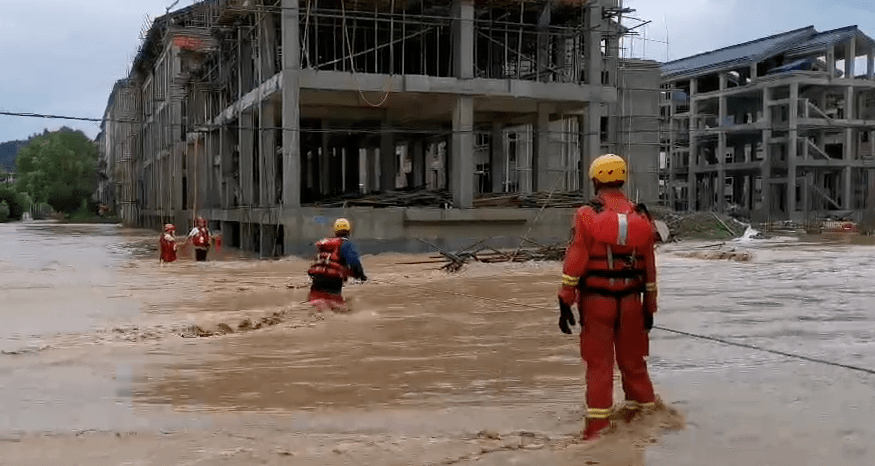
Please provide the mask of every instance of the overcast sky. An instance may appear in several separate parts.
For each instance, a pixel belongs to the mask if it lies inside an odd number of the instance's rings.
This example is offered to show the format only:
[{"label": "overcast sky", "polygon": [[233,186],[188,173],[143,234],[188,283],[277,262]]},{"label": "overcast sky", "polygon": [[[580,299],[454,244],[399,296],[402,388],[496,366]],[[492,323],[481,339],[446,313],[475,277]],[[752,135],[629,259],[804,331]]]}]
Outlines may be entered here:
[{"label": "overcast sky", "polygon": [[[147,15],[160,16],[174,0],[3,0],[0,12],[0,110],[101,118],[114,81],[124,77],[139,43],[139,35]],[[875,0],[625,0],[625,5],[637,10],[633,15],[653,22],[638,30],[645,34],[627,45],[633,55],[663,61],[682,57],[813,24],[819,31],[858,24],[870,36],[875,35]],[[0,142],[25,138],[46,128],[53,130],[65,125],[82,130],[92,139],[100,131],[97,123],[12,117],[0,115]],[[191,5],[194,0],[181,0],[174,9]],[[668,48],[664,43],[668,31]]]}]

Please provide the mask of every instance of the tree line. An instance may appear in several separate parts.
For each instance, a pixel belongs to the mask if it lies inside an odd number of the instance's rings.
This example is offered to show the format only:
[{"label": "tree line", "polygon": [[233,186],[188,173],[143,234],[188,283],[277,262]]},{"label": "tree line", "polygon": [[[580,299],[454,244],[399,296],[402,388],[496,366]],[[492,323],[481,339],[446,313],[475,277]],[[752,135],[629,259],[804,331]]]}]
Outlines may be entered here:
[{"label": "tree line", "polygon": [[[92,215],[96,213],[97,205],[93,198],[98,182],[98,154],[96,144],[82,132],[65,127],[59,130],[35,135],[19,146],[13,167],[9,167],[8,156],[5,164],[7,169],[14,169],[14,182],[4,181],[5,176],[0,176],[0,222],[19,219],[34,206],[49,205],[53,211],[68,215],[75,214]],[[22,141],[9,141],[14,144]]]}]

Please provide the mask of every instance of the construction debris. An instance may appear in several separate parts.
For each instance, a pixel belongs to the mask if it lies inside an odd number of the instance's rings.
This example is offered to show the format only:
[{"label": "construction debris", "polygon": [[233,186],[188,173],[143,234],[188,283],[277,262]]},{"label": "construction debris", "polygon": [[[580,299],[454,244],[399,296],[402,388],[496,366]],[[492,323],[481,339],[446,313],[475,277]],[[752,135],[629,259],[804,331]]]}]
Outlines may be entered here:
[{"label": "construction debris", "polygon": [[[528,243],[537,247],[525,248],[520,247],[512,251],[500,250],[486,244],[490,238],[479,241],[456,252],[449,252],[421,238],[416,238],[421,242],[427,244],[439,252],[441,256],[431,256],[432,260],[442,258],[447,261],[440,269],[451,272],[456,272],[462,269],[466,264],[472,260],[476,262],[487,263],[545,261],[563,261],[567,244],[563,243],[548,245],[542,245],[526,238],[520,238],[523,243]],[[430,261],[422,261],[425,263]]]},{"label": "construction debris", "polygon": [[452,195],[446,191],[432,191],[419,190],[415,191],[389,191],[367,195],[357,194],[349,194],[319,201],[313,204],[316,206],[330,208],[341,208],[358,206],[383,208],[390,207],[445,207],[453,204]]}]

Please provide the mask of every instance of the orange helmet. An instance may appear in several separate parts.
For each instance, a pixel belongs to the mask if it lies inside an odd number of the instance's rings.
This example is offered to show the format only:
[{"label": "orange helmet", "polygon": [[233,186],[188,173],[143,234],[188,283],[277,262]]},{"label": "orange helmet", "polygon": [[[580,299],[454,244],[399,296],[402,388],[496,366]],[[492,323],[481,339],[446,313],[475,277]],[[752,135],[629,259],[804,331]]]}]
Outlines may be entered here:
[{"label": "orange helmet", "polygon": [[173,224],[169,224],[169,223],[164,225],[164,232],[166,232],[175,231],[175,227]]}]

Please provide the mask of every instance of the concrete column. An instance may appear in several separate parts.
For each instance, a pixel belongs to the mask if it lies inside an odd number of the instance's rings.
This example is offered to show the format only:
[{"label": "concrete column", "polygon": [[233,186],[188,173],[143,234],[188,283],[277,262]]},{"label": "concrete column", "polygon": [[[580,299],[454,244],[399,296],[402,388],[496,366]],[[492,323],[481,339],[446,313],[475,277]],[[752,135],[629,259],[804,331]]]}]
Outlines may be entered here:
[{"label": "concrete column", "polygon": [[455,77],[462,79],[470,79],[474,77],[474,7],[473,0],[455,0],[453,4],[453,35],[454,65]]},{"label": "concrete column", "polygon": [[275,247],[277,240],[277,236],[276,234],[277,230],[276,226],[264,224],[266,225],[262,225],[261,236],[260,253],[262,257],[271,257],[275,256]]},{"label": "concrete column", "polygon": [[845,78],[850,79],[854,79],[855,75],[856,44],[856,39],[853,35],[846,46],[845,55]]},{"label": "concrete column", "polygon": [[273,76],[277,72],[275,64],[276,43],[275,22],[275,15],[267,12],[260,21],[260,36],[261,40],[259,44],[259,53],[261,68],[262,81],[266,80]]},{"label": "concrete column", "polygon": [[858,119],[855,116],[856,109],[854,93],[854,86],[848,86],[845,91],[845,120],[851,120]]},{"label": "concrete column", "polygon": [[424,187],[426,183],[426,166],[424,140],[417,138],[411,142],[411,150],[413,182],[413,186],[418,189]]},{"label": "concrete column", "polygon": [[550,148],[550,125],[548,107],[543,104],[538,104],[538,110],[534,127],[534,132],[532,170],[533,191],[549,191],[555,183],[551,183],[549,170],[551,153]]},{"label": "concrete column", "polygon": [[537,51],[538,81],[550,81],[545,77],[550,69],[551,58],[550,45],[549,26],[551,22],[551,16],[552,4],[549,2],[545,2],[538,22]]},{"label": "concrete column", "polygon": [[750,67],[750,79],[753,80],[757,78],[758,76],[758,63],[753,63]]},{"label": "concrete column", "polygon": [[867,78],[871,80],[875,75],[875,54],[871,49],[867,54]]},{"label": "concrete column", "polygon": [[210,177],[212,162],[212,156],[208,150],[208,142],[210,135],[209,133],[198,133],[198,141],[196,155],[196,169],[197,202],[196,207],[198,211],[211,208],[210,199]]},{"label": "concrete column", "polygon": [[329,125],[325,120],[321,120],[321,127],[322,131],[321,136],[321,147],[319,153],[317,167],[318,183],[318,192],[323,196],[327,196],[331,194],[332,178],[331,180],[332,168],[331,164],[332,160],[331,153],[332,149],[331,142],[331,135],[328,131]]},{"label": "concrete column", "polygon": [[[718,194],[717,199],[717,212],[725,212],[725,194],[726,167],[727,137],[725,125],[727,114],[727,96],[721,95],[718,100],[718,124],[719,132],[718,137],[717,160],[717,185],[716,189]],[[726,73],[721,73],[719,78],[721,91],[725,90],[727,86],[727,77]]]},{"label": "concrete column", "polygon": [[788,159],[787,190],[787,208],[788,214],[791,218],[795,215],[796,209],[797,166],[798,162],[797,156],[798,142],[798,113],[799,91],[799,83],[796,81],[790,84],[789,138],[788,145]]},{"label": "concrete column", "polygon": [[359,192],[360,174],[360,155],[358,142],[358,138],[350,138],[345,145],[345,157],[346,161],[345,174],[345,191],[349,193],[352,192]]},{"label": "concrete column", "polygon": [[398,162],[396,153],[394,136],[391,125],[384,121],[381,128],[380,143],[380,180],[379,185],[381,191],[388,191],[396,189],[396,184],[397,168]]},{"label": "concrete column", "polygon": [[507,161],[503,125],[497,122],[493,122],[491,135],[490,160],[490,164],[492,179],[492,188],[493,192],[498,193],[505,192],[504,184],[506,179]]},{"label": "concrete column", "polygon": [[471,208],[473,204],[474,182],[474,163],[473,159],[474,147],[473,122],[474,117],[473,98],[469,96],[457,96],[453,115],[453,131],[450,154],[452,160],[450,164],[452,175],[450,185],[452,191],[454,206],[458,208]]},{"label": "concrete column", "polygon": [[870,230],[875,229],[875,169],[869,168],[867,171],[868,178],[866,203],[864,213],[864,221]]},{"label": "concrete column", "polygon": [[261,136],[261,148],[260,153],[262,170],[261,185],[262,186],[260,204],[263,206],[273,206],[274,204],[276,189],[275,183],[276,175],[276,144],[277,134],[275,130],[266,128],[272,128],[276,126],[275,122],[276,118],[276,107],[274,103],[268,101],[262,103],[261,108],[262,127]]},{"label": "concrete column", "polygon": [[842,204],[844,209],[849,210],[854,210],[853,195],[852,170],[853,170],[851,166],[846,166],[843,170],[843,200]]},{"label": "concrete column", "polygon": [[367,166],[368,168],[366,177],[367,179],[366,190],[369,192],[380,191],[380,169],[378,157],[379,157],[379,149],[370,146],[367,150]]},{"label": "concrete column", "polygon": [[[300,207],[301,184],[300,161],[300,99],[299,74],[300,68],[299,17],[298,0],[282,0],[282,8],[283,89],[283,203],[285,207],[292,208]],[[286,234],[284,251],[292,251],[290,240],[294,239],[292,234]]]},{"label": "concrete column", "polygon": [[603,62],[600,49],[601,31],[599,30],[603,23],[602,14],[602,8],[600,4],[595,4],[590,8],[585,8],[585,26],[584,53],[586,64],[585,68],[586,76],[585,83],[594,86],[601,86],[601,73],[603,66]]},{"label": "concrete column", "polygon": [[240,166],[239,173],[239,186],[241,194],[241,204],[247,206],[252,206],[255,202],[253,198],[253,149],[255,140],[254,129],[254,117],[251,110],[240,113],[239,120],[240,124],[239,135],[239,162]]},{"label": "concrete column", "polygon": [[688,183],[688,210],[692,211],[697,210],[698,188],[697,177],[698,171],[698,156],[697,137],[695,133],[698,127],[697,117],[698,117],[696,97],[694,97],[697,93],[697,82],[695,78],[690,79],[690,129],[690,140],[689,144],[690,156]]},{"label": "concrete column", "polygon": [[830,79],[833,79],[835,76],[836,68],[835,49],[835,45],[830,45],[827,50],[827,57],[826,55],[827,63],[827,67]]},{"label": "concrete column", "polygon": [[589,168],[593,160],[601,155],[601,145],[600,136],[602,109],[601,105],[597,102],[590,102],[585,117],[585,129],[581,146],[581,163],[582,167],[580,175],[581,178],[580,182],[582,191],[587,197],[592,197],[594,193],[591,179],[589,177]]}]

